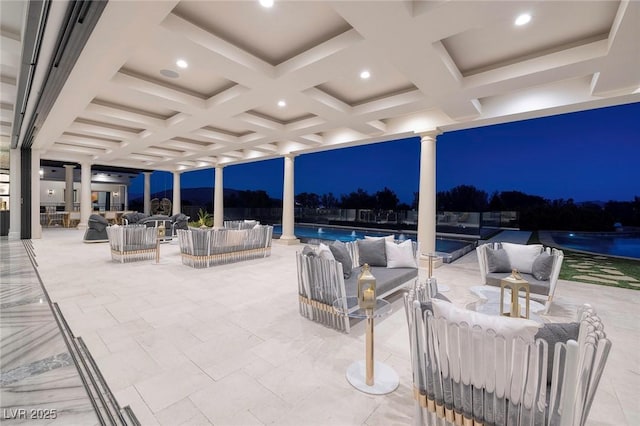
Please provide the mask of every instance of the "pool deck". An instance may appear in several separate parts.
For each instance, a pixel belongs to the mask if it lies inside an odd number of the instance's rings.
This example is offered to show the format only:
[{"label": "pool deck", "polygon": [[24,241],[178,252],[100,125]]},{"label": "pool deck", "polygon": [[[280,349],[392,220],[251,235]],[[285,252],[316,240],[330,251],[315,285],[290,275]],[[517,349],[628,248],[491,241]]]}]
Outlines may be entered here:
[{"label": "pool deck", "polygon": [[526,244],[530,238],[532,233],[528,231],[508,230],[504,230],[483,242],[506,242],[518,244]]},{"label": "pool deck", "polygon": [[[82,244],[82,230],[45,229],[41,240],[34,240],[39,272],[52,300],[58,302],[75,335],[84,339],[121,406],[130,405],[142,424],[223,424],[262,424],[413,425],[414,407],[408,336],[402,297],[391,298],[393,313],[376,321],[376,358],[392,367],[400,376],[400,387],[391,394],[374,397],[354,390],[344,378],[347,366],[364,355],[364,323],[356,323],[348,336],[302,318],[298,311],[295,253],[303,245],[274,245],[271,257],[198,270],[182,265],[177,240],[161,245],[160,264],[148,261],[121,264],[112,262],[108,244]],[[545,321],[569,321],[582,303],[592,303],[599,312],[613,347],[590,413],[588,426],[640,425],[640,324],[636,308],[640,303],[640,291],[584,284],[560,279],[554,303]],[[445,294],[459,307],[478,300],[468,289],[481,281],[475,250],[454,262],[435,269],[434,276],[451,289]],[[420,269],[420,279],[426,279],[426,269]]]}]

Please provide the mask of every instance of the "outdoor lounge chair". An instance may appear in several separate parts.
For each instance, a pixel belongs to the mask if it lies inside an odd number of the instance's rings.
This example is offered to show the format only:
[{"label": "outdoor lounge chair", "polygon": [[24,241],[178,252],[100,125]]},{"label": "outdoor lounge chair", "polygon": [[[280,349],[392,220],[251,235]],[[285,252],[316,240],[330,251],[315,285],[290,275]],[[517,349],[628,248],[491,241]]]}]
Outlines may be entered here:
[{"label": "outdoor lounge chair", "polygon": [[124,225],[129,225],[138,223],[140,221],[145,218],[150,216],[140,212],[130,212],[132,213],[127,213],[122,216],[122,220]]},{"label": "outdoor lounge chair", "polygon": [[108,226],[108,222],[105,218],[100,215],[92,214],[88,220],[88,226],[83,237],[83,241],[87,243],[102,242],[108,242],[108,236],[106,230]]},{"label": "outdoor lounge chair", "polygon": [[405,296],[405,307],[408,321],[415,404],[415,424],[438,425],[564,425],[581,426],[585,424],[612,344],[606,337],[601,320],[590,306],[586,305],[578,309],[576,323],[542,325],[530,320],[486,315],[456,307],[447,302],[425,298],[426,292],[411,290]]},{"label": "outdoor lounge chair", "polygon": [[554,248],[544,247],[539,244],[526,245],[506,243],[488,243],[480,245],[476,248],[483,284],[500,288],[500,281],[510,275],[513,269],[517,270],[530,286],[531,297],[545,302],[545,314],[549,311],[555,293],[564,255],[562,251]]},{"label": "outdoor lounge chair", "polygon": [[127,262],[145,260],[151,260],[157,257],[158,253],[158,244],[156,229],[137,224],[135,225],[128,225],[122,226],[116,225],[108,227],[107,231],[111,250],[112,260],[122,263]]}]

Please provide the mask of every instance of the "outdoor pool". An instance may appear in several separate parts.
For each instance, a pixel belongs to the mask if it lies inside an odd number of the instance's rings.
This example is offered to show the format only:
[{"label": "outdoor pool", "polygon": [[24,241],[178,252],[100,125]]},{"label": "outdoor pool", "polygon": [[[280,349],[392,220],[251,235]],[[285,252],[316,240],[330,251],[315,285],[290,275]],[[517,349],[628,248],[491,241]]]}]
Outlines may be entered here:
[{"label": "outdoor pool", "polygon": [[[294,232],[297,237],[303,240],[308,240],[312,239],[333,241],[337,240],[346,242],[364,238],[365,235],[377,237],[393,234],[397,240],[409,239],[416,240],[416,233],[411,233],[405,234],[392,231],[381,232],[365,230],[353,230],[342,228],[295,225]],[[436,251],[441,252],[452,253],[465,248],[471,245],[469,241],[436,238]],[[273,230],[274,234],[278,235],[282,234],[281,225],[275,225]]]},{"label": "outdoor pool", "polygon": [[605,233],[553,232],[549,235],[558,245],[564,248],[599,254],[640,259],[640,233],[621,232],[611,233]]}]

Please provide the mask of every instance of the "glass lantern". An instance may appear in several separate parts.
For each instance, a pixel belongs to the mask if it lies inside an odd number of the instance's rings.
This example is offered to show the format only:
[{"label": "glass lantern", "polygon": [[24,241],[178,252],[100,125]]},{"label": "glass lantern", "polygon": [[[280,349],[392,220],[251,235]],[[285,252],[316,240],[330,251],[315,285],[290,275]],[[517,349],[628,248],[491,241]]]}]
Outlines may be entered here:
[{"label": "glass lantern", "polygon": [[376,280],[372,273],[371,273],[369,265],[365,263],[362,268],[362,272],[358,278],[357,284],[358,296],[358,304],[360,309],[373,309],[376,305]]}]

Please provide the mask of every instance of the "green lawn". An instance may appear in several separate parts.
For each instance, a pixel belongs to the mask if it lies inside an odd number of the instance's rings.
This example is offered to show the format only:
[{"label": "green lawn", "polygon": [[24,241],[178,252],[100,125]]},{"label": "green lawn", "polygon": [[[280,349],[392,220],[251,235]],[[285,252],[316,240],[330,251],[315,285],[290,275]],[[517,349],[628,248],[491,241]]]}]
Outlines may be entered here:
[{"label": "green lawn", "polygon": [[635,289],[640,291],[640,261],[616,258],[598,255],[594,255],[586,254],[564,250],[564,259],[559,278],[568,280],[601,285]]},{"label": "green lawn", "polygon": [[[562,279],[592,284],[625,288],[640,290],[640,260],[634,260],[582,253],[563,249],[564,255],[564,259],[559,278]],[[528,244],[540,244],[537,232],[533,232]]]}]

